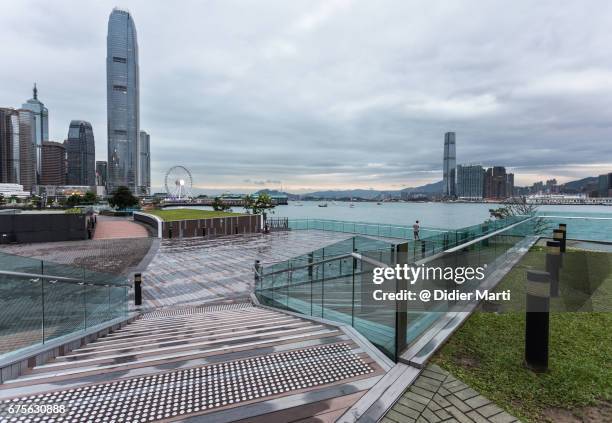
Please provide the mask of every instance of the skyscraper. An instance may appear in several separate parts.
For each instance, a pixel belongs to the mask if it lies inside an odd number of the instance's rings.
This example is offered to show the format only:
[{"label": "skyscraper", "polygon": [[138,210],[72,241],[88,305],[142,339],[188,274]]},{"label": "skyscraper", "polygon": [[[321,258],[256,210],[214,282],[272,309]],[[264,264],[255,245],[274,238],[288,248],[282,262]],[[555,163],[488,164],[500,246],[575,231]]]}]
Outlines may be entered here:
[{"label": "skyscraper", "polygon": [[118,186],[127,186],[136,195],[139,176],[138,166],[139,160],[139,82],[138,51],[137,34],[133,18],[128,11],[116,8],[109,15],[107,41],[107,119],[108,141],[108,190],[111,194]]},{"label": "skyscraper", "polygon": [[35,162],[34,166],[35,172],[35,179],[34,184],[39,183],[42,170],[42,142],[49,140],[48,127],[48,110],[41,101],[38,100],[38,91],[35,83],[34,85],[33,90],[33,98],[30,99],[22,105],[22,109],[28,110],[33,113],[35,121],[35,127],[33,128],[36,148],[35,149]]},{"label": "skyscraper", "polygon": [[444,196],[451,197],[455,195],[456,150],[455,137],[455,132],[447,132],[445,135],[444,144],[443,167],[443,192]]},{"label": "skyscraper", "polygon": [[472,200],[478,200],[483,198],[484,194],[484,178],[485,172],[482,166],[478,165],[457,165],[456,170],[456,195],[460,198]]},{"label": "skyscraper", "polygon": [[19,141],[18,145],[19,153],[19,181],[15,183],[22,184],[24,191],[32,191],[37,182],[37,153],[41,152],[37,145],[36,125],[37,123],[35,113],[29,110],[21,109],[17,111],[18,120]]},{"label": "skyscraper", "polygon": [[503,199],[514,196],[514,174],[510,173],[506,173],[505,167],[499,166],[494,166],[494,167],[487,169],[485,179],[485,195],[487,198],[498,199]]},{"label": "skyscraper", "polygon": [[97,186],[106,187],[107,183],[107,162],[105,161],[96,161],[96,184]]},{"label": "skyscraper", "polygon": [[42,169],[40,185],[53,185],[57,186],[66,184],[66,149],[63,143],[44,141],[42,145]]},{"label": "skyscraper", "polygon": [[73,185],[92,186],[96,185],[95,154],[95,142],[92,127],[90,123],[82,120],[72,120],[70,124],[67,138],[65,142],[67,158],[67,185]]},{"label": "skyscraper", "polygon": [[19,129],[19,117],[16,110],[9,108],[0,108],[0,183],[18,183],[20,179],[20,168]]},{"label": "skyscraper", "polygon": [[150,165],[150,135],[144,131],[140,131],[140,136],[139,140],[140,144],[139,149],[140,153],[140,161],[139,166],[140,174],[139,189],[139,193],[145,195],[149,195],[150,193],[151,180]]}]

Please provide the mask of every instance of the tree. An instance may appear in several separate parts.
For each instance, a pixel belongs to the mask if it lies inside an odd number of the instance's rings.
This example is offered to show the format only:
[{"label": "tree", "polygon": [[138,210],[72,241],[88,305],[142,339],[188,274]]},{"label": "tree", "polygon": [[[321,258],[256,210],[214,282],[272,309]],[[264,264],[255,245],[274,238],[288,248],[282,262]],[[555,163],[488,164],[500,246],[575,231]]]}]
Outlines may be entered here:
[{"label": "tree", "polygon": [[40,196],[36,195],[32,195],[29,200],[33,207],[38,208],[38,209],[42,208],[42,199]]},{"label": "tree", "polygon": [[83,197],[82,199],[82,203],[89,204],[94,204],[96,203],[98,199],[96,194],[95,193],[91,191],[87,191]]},{"label": "tree", "polygon": [[0,194],[0,205],[4,205],[6,204],[6,200],[3,194]]},{"label": "tree", "polygon": [[110,205],[119,209],[123,209],[138,206],[139,202],[138,198],[134,196],[130,190],[127,186],[119,186],[108,201]]},{"label": "tree", "polygon": [[275,205],[272,199],[269,194],[265,192],[260,192],[255,199],[252,196],[248,195],[245,198],[245,203],[244,207],[247,211],[253,214],[263,214],[265,223],[267,216],[266,210],[273,209]]},{"label": "tree", "polygon": [[72,208],[80,204],[81,204],[82,198],[79,194],[74,193],[67,198],[65,204],[68,208]]},{"label": "tree", "polygon": [[535,216],[538,210],[538,206],[527,202],[525,197],[515,198],[513,197],[503,202],[501,207],[494,209],[490,209],[489,212],[492,217],[496,219],[503,219],[516,216],[534,216],[533,222],[534,232],[536,234],[543,234],[549,227],[549,226],[545,219]]},{"label": "tree", "polygon": [[231,209],[231,206],[227,204],[219,197],[215,197],[212,204],[213,210],[218,211],[227,211]]}]

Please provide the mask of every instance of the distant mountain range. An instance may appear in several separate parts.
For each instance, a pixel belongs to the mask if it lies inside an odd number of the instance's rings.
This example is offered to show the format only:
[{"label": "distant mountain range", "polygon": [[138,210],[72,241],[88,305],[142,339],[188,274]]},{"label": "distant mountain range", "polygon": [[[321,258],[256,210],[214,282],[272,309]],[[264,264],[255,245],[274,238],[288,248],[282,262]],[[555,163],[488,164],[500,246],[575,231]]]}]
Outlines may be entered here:
[{"label": "distant mountain range", "polygon": [[598,182],[598,177],[587,177],[582,179],[568,182],[561,185],[562,189],[566,191],[570,191],[581,192],[585,190],[590,186],[596,185]]},{"label": "distant mountain range", "polygon": [[[318,191],[302,194],[295,194],[273,190],[263,189],[258,192],[266,192],[272,195],[287,195],[289,200],[320,199],[326,200],[355,199],[374,200],[392,197],[397,198],[401,197],[403,193],[411,196],[421,194],[428,196],[442,195],[443,180],[421,186],[405,188],[401,190],[382,190],[364,189],[342,190],[332,190]],[[568,182],[561,185],[562,192],[584,192],[597,184],[598,177],[587,177],[582,179]]]},{"label": "distant mountain range", "polygon": [[406,188],[401,190],[382,190],[364,189],[342,190],[335,190],[317,191],[300,195],[274,190],[263,189],[257,192],[266,192],[271,195],[287,195],[289,200],[295,200],[312,198],[315,199],[360,199],[371,200],[389,197],[399,197],[404,193],[414,195],[419,194],[430,195],[441,194],[443,181],[439,181],[434,183],[428,184],[422,186]]}]

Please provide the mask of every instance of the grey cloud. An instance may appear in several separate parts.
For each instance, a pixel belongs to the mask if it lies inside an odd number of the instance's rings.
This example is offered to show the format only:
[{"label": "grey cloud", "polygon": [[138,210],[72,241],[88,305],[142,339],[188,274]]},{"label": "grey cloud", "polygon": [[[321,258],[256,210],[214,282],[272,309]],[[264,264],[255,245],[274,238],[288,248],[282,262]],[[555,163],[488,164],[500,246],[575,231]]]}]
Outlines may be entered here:
[{"label": "grey cloud", "polygon": [[[611,116],[612,104],[612,60],[607,53],[611,40],[612,5],[604,1],[569,3],[522,1],[511,3],[470,1],[296,2],[224,1],[179,3],[135,1],[126,5],[135,16],[140,46],[141,126],[151,134],[153,183],[160,186],[166,169],[178,163],[191,168],[197,186],[257,187],[282,181],[284,188],[354,187],[388,188],[432,182],[440,178],[443,133],[456,130],[458,162],[504,165],[515,169],[519,184],[543,175],[565,178],[593,175],[602,169],[612,170]],[[39,82],[40,96],[50,110],[51,138],[63,141],[71,119],[86,119],[94,125],[98,160],[106,158],[105,36],[112,2],[34,1],[5,3],[0,19],[4,63],[0,70],[1,106],[18,106],[30,96],[31,82]]]}]

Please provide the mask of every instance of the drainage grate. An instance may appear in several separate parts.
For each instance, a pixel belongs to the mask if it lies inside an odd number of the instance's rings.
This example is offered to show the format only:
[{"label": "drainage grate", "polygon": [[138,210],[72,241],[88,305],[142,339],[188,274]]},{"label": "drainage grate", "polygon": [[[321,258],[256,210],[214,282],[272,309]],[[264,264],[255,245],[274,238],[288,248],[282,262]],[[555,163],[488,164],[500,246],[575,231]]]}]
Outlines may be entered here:
[{"label": "drainage grate", "polygon": [[234,303],[211,305],[207,306],[187,307],[167,309],[163,309],[143,314],[140,320],[146,320],[164,317],[182,315],[186,315],[204,313],[227,310],[233,310],[252,307],[252,304],[248,302],[242,302],[240,303]]},{"label": "drainage grate", "polygon": [[[147,422],[192,414],[198,414],[219,408],[235,406],[243,402],[262,399],[296,390],[311,388],[374,372],[373,368],[356,355],[346,343],[339,343],[195,368],[95,385],[7,400],[0,403],[0,418],[8,418],[8,421],[28,422],[51,421],[81,421]],[[63,405],[66,411],[62,414],[45,415],[35,414],[8,414],[10,405],[26,406]]]}]

